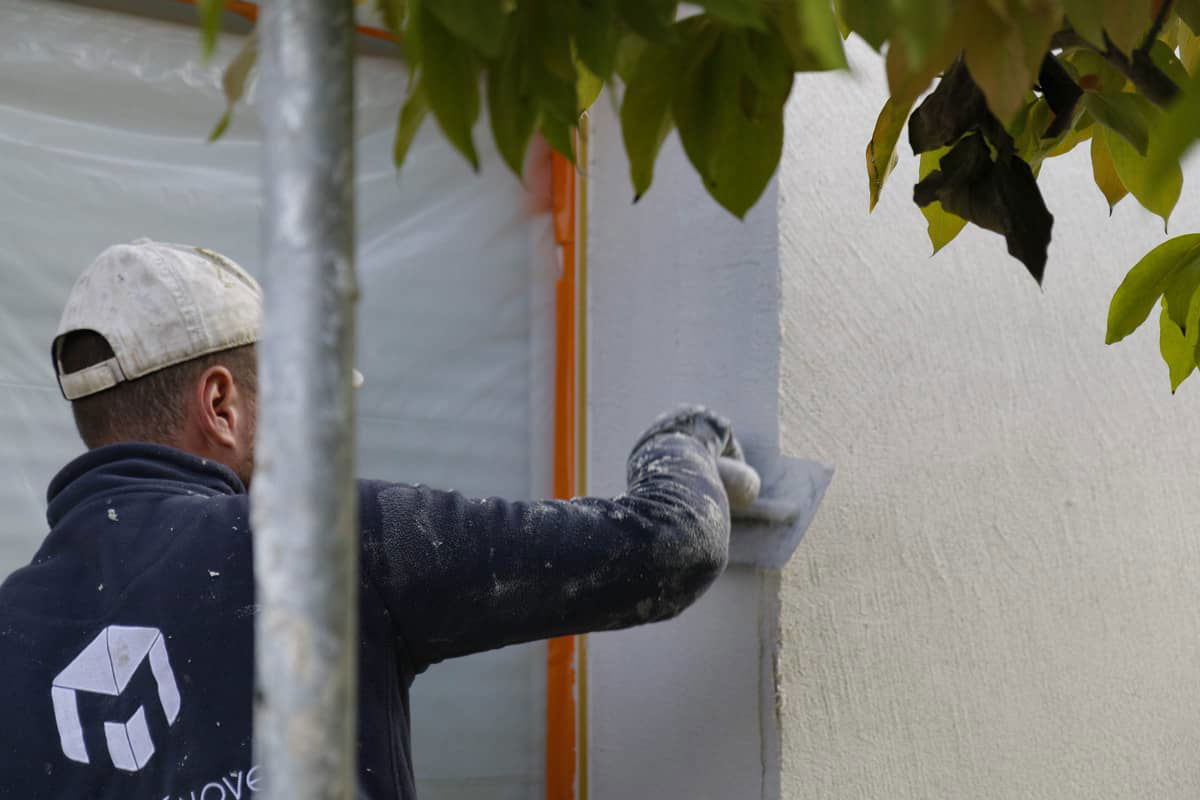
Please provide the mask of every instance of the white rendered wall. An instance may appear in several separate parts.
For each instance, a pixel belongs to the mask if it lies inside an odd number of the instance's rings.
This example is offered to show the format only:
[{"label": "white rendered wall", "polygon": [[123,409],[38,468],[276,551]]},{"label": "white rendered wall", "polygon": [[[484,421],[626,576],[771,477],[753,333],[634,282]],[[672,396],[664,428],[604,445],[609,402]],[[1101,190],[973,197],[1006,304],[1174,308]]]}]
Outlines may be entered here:
[{"label": "white rendered wall", "polygon": [[[625,458],[638,435],[656,415],[681,402],[703,402],[731,417],[752,458],[778,449],[779,266],[777,257],[776,198],[774,187],[741,224],[709,200],[674,137],[669,138],[656,170],[655,186],[634,207],[627,164],[611,105],[605,96],[591,111],[587,316],[589,343],[588,410],[589,494],[612,495],[624,490]],[[702,800],[751,800],[776,796],[778,775],[773,653],[777,584],[773,577],[733,566],[700,601],[673,621],[589,637],[590,796],[596,800],[647,798]]]},{"label": "white rendered wall", "polygon": [[[835,463],[838,471],[814,524],[783,579],[784,796],[792,800],[869,798],[1176,799],[1200,797],[1200,492],[1194,461],[1200,434],[1196,382],[1172,396],[1157,350],[1157,316],[1129,342],[1104,346],[1107,301],[1129,266],[1164,237],[1161,223],[1127,199],[1110,219],[1083,152],[1046,164],[1041,185],[1056,222],[1044,292],[1006,252],[999,236],[970,230],[931,261],[922,218],[910,201],[916,161],[907,147],[874,215],[868,218],[863,151],[885,93],[879,59],[853,42],[854,75],[805,77],[797,86],[788,113],[788,143],[780,183],[780,237],[784,283],[783,436],[786,451]],[[1200,230],[1196,169],[1170,227],[1175,234]]]}]

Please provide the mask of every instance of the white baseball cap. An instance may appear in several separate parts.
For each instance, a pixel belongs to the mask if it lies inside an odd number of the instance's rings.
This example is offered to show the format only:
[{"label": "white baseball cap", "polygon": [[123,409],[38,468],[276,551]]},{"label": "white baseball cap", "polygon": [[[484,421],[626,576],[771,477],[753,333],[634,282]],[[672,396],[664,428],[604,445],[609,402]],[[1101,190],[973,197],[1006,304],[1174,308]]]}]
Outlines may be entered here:
[{"label": "white baseball cap", "polygon": [[[234,261],[210,249],[152,241],[145,238],[107,248],[86,268],[71,290],[51,349],[61,391],[67,400],[76,400],[198,357],[257,342],[262,324],[262,290],[256,280]],[[115,355],[108,360],[65,374],[61,358],[61,345],[67,333],[93,331],[105,339]],[[355,385],[361,384],[361,376],[355,371]]]},{"label": "white baseball cap", "polygon": [[[208,248],[139,239],[123,245],[114,245],[96,257],[71,288],[53,343],[54,369],[63,396],[73,401],[192,359],[257,342],[263,323],[263,290],[258,281],[232,259]],[[86,330],[101,335],[113,351],[113,357],[69,374],[62,369],[61,346],[66,334]],[[362,386],[362,373],[353,369],[354,388]]]}]

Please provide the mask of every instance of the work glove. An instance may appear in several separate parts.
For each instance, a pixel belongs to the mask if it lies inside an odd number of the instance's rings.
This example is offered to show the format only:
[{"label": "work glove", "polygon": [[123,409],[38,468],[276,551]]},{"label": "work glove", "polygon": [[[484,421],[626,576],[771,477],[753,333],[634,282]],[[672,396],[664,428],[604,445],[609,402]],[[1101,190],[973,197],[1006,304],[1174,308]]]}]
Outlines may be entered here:
[{"label": "work glove", "polygon": [[732,511],[748,508],[757,498],[761,487],[761,480],[756,470],[745,462],[744,453],[728,419],[698,405],[683,405],[658,417],[640,438],[635,448],[635,452],[648,440],[655,436],[668,433],[680,433],[695,437],[705,444],[716,460],[718,471]]}]

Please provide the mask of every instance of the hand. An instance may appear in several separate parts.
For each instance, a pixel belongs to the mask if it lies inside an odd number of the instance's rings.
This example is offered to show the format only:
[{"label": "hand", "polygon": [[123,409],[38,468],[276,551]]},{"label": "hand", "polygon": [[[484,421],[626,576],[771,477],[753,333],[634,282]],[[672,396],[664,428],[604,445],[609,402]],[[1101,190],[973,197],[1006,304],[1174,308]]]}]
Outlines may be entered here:
[{"label": "hand", "polygon": [[705,442],[717,460],[717,468],[726,492],[731,510],[741,510],[750,506],[757,498],[761,488],[761,480],[756,470],[745,462],[744,454],[728,420],[702,406],[685,405],[659,417],[640,439],[641,443],[660,433],[677,432],[695,436]]},{"label": "hand", "polygon": [[761,487],[761,480],[757,471],[743,460],[724,456],[718,458],[717,465],[719,474],[725,489],[731,511],[739,511],[748,508],[757,500]]}]

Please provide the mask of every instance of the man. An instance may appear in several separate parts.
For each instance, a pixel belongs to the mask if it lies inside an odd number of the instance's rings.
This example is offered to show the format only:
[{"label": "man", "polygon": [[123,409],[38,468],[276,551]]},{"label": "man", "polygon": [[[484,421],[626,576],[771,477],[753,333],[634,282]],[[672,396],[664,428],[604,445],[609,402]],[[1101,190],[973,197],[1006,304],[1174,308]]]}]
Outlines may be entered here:
[{"label": "man", "polygon": [[[232,261],[210,250],[140,240],[107,249],[80,277],[69,296],[52,350],[55,370],[88,451],[63,469],[48,487],[49,535],[33,561],[0,585],[0,798],[218,799],[251,796],[269,779],[252,761],[254,587],[247,493],[254,462],[256,341],[261,317],[261,292],[253,279]],[[527,503],[472,499],[419,486],[373,481],[358,482],[361,538],[359,754],[360,792],[373,800],[415,797],[409,738],[409,688],[415,676],[437,661],[524,641],[646,623],[675,616],[719,576],[727,560],[729,508],[717,463],[754,481],[726,422],[698,407],[661,418],[637,442],[628,461],[628,492],[619,498]]]}]

